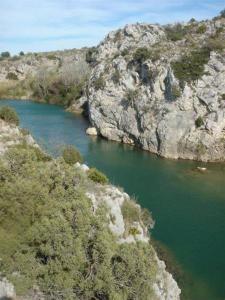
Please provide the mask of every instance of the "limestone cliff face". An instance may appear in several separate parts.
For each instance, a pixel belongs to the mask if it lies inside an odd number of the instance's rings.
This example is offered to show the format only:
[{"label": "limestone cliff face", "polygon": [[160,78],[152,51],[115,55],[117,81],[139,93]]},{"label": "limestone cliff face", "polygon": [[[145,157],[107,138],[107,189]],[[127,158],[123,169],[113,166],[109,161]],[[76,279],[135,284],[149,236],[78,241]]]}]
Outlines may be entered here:
[{"label": "limestone cliff face", "polygon": [[[128,25],[123,29],[110,33],[98,47],[96,57],[97,62],[92,72],[86,98],[82,100],[88,101],[90,121],[97,130],[99,134],[108,139],[130,144],[134,144],[144,149],[164,157],[177,159],[179,158],[206,161],[221,161],[225,159],[225,63],[224,46],[225,34],[225,19],[221,19],[199,23],[190,23],[182,26],[189,32],[179,41],[172,41],[168,38],[165,27],[154,25],[142,24]],[[219,35],[223,44],[219,50],[215,46],[210,49],[210,56],[204,66],[204,72],[197,80],[182,82],[182,86],[174,71],[173,63],[180,60],[183,56],[200,47],[208,47],[208,42],[217,41]],[[151,54],[142,60],[135,56],[136,49],[146,47]],[[201,29],[204,33],[200,34]]]}]

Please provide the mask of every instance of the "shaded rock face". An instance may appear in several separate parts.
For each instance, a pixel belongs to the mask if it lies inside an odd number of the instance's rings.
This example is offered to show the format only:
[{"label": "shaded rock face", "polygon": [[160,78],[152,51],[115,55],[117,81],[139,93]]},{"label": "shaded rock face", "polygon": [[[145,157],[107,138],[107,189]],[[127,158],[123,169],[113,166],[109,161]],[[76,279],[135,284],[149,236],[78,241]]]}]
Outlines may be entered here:
[{"label": "shaded rock face", "polygon": [[[86,99],[89,105],[89,117],[92,124],[97,130],[99,134],[108,139],[130,144],[134,144],[144,149],[164,157],[176,159],[180,158],[204,161],[223,161],[225,157],[225,63],[224,51],[211,51],[208,63],[204,65],[205,70],[203,75],[197,81],[187,82],[181,87],[179,80],[175,76],[172,62],[177,61],[185,52],[187,47],[192,48],[185,39],[175,42],[169,41],[163,27],[155,25],[136,24],[128,25],[123,29],[110,33],[98,47],[97,54],[97,63],[92,72]],[[202,48],[207,40],[220,28],[224,28],[225,19],[217,22],[209,21],[205,22],[206,26],[205,35],[193,34],[192,39]],[[155,53],[153,57],[148,57],[140,62],[135,61],[134,56],[135,51],[142,46]],[[198,127],[195,122],[199,117],[204,121]],[[102,81],[99,86],[99,77]],[[196,22],[195,26],[200,26]]]}]

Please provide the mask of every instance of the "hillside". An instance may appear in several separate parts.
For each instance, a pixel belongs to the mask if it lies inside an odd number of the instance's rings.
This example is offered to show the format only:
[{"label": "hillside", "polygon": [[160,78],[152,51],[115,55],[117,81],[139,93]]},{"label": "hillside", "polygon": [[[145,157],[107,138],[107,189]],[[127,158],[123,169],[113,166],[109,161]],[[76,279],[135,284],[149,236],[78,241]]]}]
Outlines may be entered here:
[{"label": "hillside", "polygon": [[152,245],[148,230],[152,228],[154,223],[148,211],[143,209],[137,204],[122,190],[111,185],[106,177],[98,171],[78,162],[74,163],[74,157],[80,161],[80,156],[74,155],[71,149],[63,152],[63,157],[53,159],[42,152],[29,134],[20,129],[16,125],[0,120],[0,261],[0,298],[24,300],[65,299],[85,299],[139,299],[160,300],[179,299],[180,291],[171,274],[166,271],[164,262],[160,261]]}]

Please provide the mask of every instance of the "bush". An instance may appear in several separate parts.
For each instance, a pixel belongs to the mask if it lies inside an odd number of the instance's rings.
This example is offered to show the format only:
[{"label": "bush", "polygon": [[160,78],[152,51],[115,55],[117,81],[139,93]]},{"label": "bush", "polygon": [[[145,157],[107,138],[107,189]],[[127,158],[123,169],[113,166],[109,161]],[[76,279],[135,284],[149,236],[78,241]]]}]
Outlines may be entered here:
[{"label": "bush", "polygon": [[23,51],[20,51],[19,55],[22,56],[24,56],[25,55]]},{"label": "bush", "polygon": [[177,85],[172,85],[171,92],[173,99],[175,100],[181,96],[181,92],[178,86],[177,88]]},{"label": "bush", "polygon": [[1,55],[2,58],[9,58],[10,56],[10,52],[6,51],[7,52],[2,52]]},{"label": "bush", "polygon": [[128,55],[129,54],[129,50],[127,49],[123,49],[125,50],[122,50],[121,54],[123,57]]},{"label": "bush", "polygon": [[150,58],[150,52],[148,48],[144,47],[142,48],[138,48],[134,54],[133,58],[134,60],[135,61],[139,63],[143,63],[145,61]]},{"label": "bush", "polygon": [[126,93],[125,98],[128,102],[129,104],[130,102],[131,106],[133,106],[135,102],[139,95],[139,91],[138,90],[128,89]]},{"label": "bush", "polygon": [[197,128],[198,128],[204,125],[204,121],[202,117],[200,116],[196,119],[195,124]]},{"label": "bush", "polygon": [[121,77],[120,73],[118,69],[116,69],[114,73],[112,78],[114,79],[112,80],[116,83],[119,83]]},{"label": "bush", "polygon": [[174,74],[179,80],[182,87],[185,82],[191,83],[189,82],[194,81],[195,81],[202,77],[204,74],[204,68],[205,64],[207,64],[210,58],[210,50],[207,48],[203,48],[196,50],[187,55],[185,55],[178,61],[172,63],[172,67],[174,72]]},{"label": "bush", "polygon": [[196,33],[199,34],[204,34],[206,32],[207,28],[205,24],[202,24],[197,28]]},{"label": "bush", "polygon": [[135,222],[139,222],[141,217],[141,212],[140,208],[136,205],[136,203],[130,200],[125,200],[121,208],[122,214],[125,222],[129,224],[131,224]]},{"label": "bush", "polygon": [[11,80],[18,80],[18,76],[14,73],[13,72],[9,72],[6,77],[6,79]]},{"label": "bush", "polygon": [[225,100],[225,94],[222,94],[221,97],[222,100]]},{"label": "bush", "polygon": [[3,106],[5,107],[0,108],[0,118],[5,121],[9,123],[14,124],[18,126],[19,124],[19,118],[16,112],[13,108],[7,106]]},{"label": "bush", "polygon": [[[155,252],[149,243],[140,242],[130,244],[126,243],[120,244],[115,236],[109,229],[108,211],[100,201],[93,214],[93,205],[86,194],[89,181],[84,176],[85,184],[78,184],[81,175],[80,171],[66,164],[61,160],[55,160],[48,163],[38,162],[32,150],[18,149],[13,153],[7,154],[4,161],[0,160],[0,244],[1,270],[10,282],[14,284],[18,297],[25,299],[27,294],[33,291],[33,287],[37,285],[44,299],[59,299],[63,300],[78,299],[154,299],[152,288],[153,284],[156,280],[157,265],[155,261]],[[12,162],[17,162],[17,168],[11,168]],[[135,230],[131,229],[130,233],[137,234]]]},{"label": "bush", "polygon": [[48,54],[47,57],[47,59],[52,60],[57,60],[57,57],[53,54]]},{"label": "bush", "polygon": [[207,41],[206,47],[210,50],[208,51],[217,51],[219,52],[223,50],[224,48],[225,50],[225,42],[224,38],[218,35],[214,35],[216,36],[211,36]]},{"label": "bush", "polygon": [[97,51],[95,47],[91,47],[93,48],[88,49],[86,53],[86,62],[89,64],[93,64],[97,61],[96,60],[95,56]]},{"label": "bush", "polygon": [[106,85],[105,80],[103,76],[103,74],[101,74],[96,80],[95,78],[94,85],[94,86],[96,90],[103,90],[105,86]]},{"label": "bush", "polygon": [[24,137],[25,136],[26,136],[30,134],[29,130],[25,128],[21,128],[20,130]]},{"label": "bush", "polygon": [[187,32],[187,29],[181,24],[179,23],[173,26],[166,26],[165,30],[167,35],[167,38],[172,41],[177,41],[182,40],[185,36]]},{"label": "bush", "polygon": [[108,179],[105,174],[104,174],[98,170],[94,168],[90,168],[92,169],[89,169],[88,174],[88,178],[97,183],[103,184],[107,184],[108,183]]},{"label": "bush", "polygon": [[81,155],[77,149],[73,146],[68,146],[63,150],[63,154],[62,155],[65,162],[70,165],[74,165],[75,163],[80,162],[80,164],[83,160]]}]

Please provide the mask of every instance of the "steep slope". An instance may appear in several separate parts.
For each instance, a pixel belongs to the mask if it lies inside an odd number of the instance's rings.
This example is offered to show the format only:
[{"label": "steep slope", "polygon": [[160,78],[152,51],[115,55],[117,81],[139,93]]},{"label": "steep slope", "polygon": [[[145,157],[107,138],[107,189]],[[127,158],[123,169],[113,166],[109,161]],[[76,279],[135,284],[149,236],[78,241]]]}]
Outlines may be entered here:
[{"label": "steep slope", "polygon": [[225,66],[225,19],[220,16],[211,21],[197,22],[193,20],[186,24],[180,24],[164,27],[156,25],[140,24],[128,25],[124,28],[109,34],[93,54],[95,65],[91,75],[86,96],[82,101],[87,101],[89,105],[89,113],[90,121],[100,135],[108,139],[136,145],[141,148],[166,157],[176,159],[180,158],[207,161],[221,161],[225,159]]},{"label": "steep slope", "polygon": [[175,300],[180,298],[180,290],[172,276],[166,270],[164,262],[160,261],[152,245],[148,231],[154,224],[150,215],[146,210],[142,210],[126,193],[108,183],[99,183],[98,173],[94,172],[94,176],[90,176],[91,170],[86,166],[79,163],[70,166],[61,158],[54,160],[42,153],[31,137],[25,139],[19,127],[0,121],[0,148],[5,150],[1,151],[0,164],[0,274],[0,298],[28,300],[39,299],[115,299],[131,299],[129,298],[152,300]]}]

